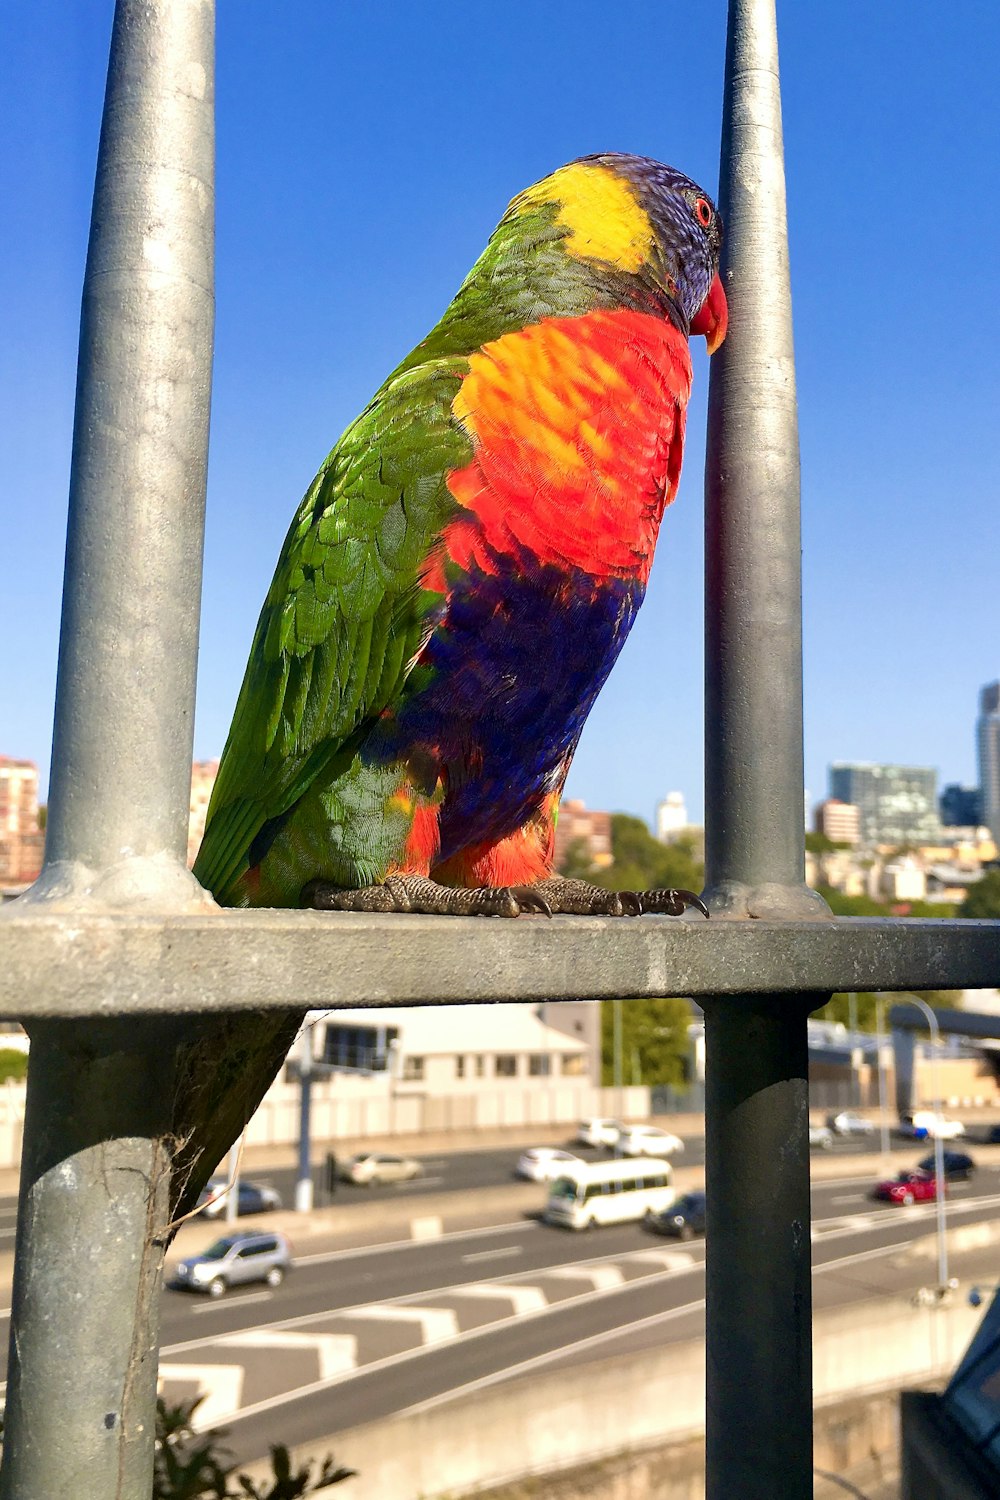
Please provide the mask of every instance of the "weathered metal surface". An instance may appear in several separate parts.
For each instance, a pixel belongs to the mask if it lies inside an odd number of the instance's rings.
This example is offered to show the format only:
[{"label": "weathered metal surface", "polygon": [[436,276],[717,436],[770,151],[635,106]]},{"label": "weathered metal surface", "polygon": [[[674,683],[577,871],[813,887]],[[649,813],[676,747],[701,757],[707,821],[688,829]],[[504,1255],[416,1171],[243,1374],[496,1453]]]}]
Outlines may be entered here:
[{"label": "weathered metal surface", "polygon": [[743,994],[991,987],[1000,984],[1000,923],[926,920],[839,919],[828,922],[792,922],[520,917],[516,920],[279,911],[221,911],[203,915],[57,913],[11,904],[0,918],[0,1013],[7,1017],[115,1015],[307,1007],[629,996]]}]

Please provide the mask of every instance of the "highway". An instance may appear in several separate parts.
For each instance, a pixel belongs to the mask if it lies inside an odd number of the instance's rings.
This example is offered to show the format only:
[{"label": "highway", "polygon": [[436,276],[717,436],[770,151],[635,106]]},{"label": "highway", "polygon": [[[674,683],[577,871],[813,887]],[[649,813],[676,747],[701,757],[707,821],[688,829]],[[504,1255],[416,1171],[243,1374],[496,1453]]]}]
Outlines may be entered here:
[{"label": "highway", "polygon": [[[500,1206],[493,1222],[426,1239],[413,1239],[404,1204],[416,1193],[402,1189],[337,1189],[336,1203],[383,1201],[386,1216],[362,1215],[370,1242],[346,1247],[330,1235],[302,1239],[292,1273],[280,1288],[235,1289],[219,1300],[167,1290],[163,1302],[161,1369],[164,1394],[172,1401],[204,1392],[203,1422],[228,1428],[227,1444],[240,1462],[261,1457],[271,1441],[309,1444],[356,1425],[544,1365],[578,1362],[699,1335],[704,1325],[704,1243],[666,1240],[635,1224],[574,1234],[549,1227],[522,1207]],[[817,1307],[901,1293],[900,1247],[934,1230],[934,1204],[898,1208],[874,1204],[869,1193],[879,1164],[851,1143],[821,1157],[856,1155],[858,1173],[844,1160],[840,1176],[813,1182],[814,1299]],[[517,1152],[509,1149],[428,1158],[424,1167],[437,1195],[448,1189],[474,1216],[478,1188],[509,1184]],[[949,1187],[948,1221],[953,1226],[1000,1218],[1000,1152],[984,1153],[975,1179]],[[13,1223],[13,1199],[0,1199],[0,1229]],[[909,1268],[914,1289],[932,1274],[925,1263]],[[275,1171],[254,1174],[285,1192],[286,1184]],[[691,1167],[699,1156],[700,1142],[690,1142],[682,1160]],[[926,1153],[926,1146],[916,1146],[894,1169]],[[265,1227],[267,1218],[241,1222]]]}]

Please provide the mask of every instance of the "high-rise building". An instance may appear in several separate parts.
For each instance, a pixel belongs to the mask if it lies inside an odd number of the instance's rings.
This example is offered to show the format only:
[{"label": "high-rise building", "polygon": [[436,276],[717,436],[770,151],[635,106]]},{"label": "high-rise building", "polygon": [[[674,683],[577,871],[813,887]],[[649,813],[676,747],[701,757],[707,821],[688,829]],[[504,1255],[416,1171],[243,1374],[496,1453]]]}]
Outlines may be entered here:
[{"label": "high-rise building", "polygon": [[611,843],[611,814],[605,811],[592,811],[587,809],[583,801],[578,799],[565,799],[560,804],[556,826],[555,847],[555,869],[562,870],[570,845],[578,843],[583,845],[591,862],[599,867],[611,864],[613,857]]},{"label": "high-rise building", "polygon": [[982,801],[980,789],[976,787],[969,787],[958,784],[948,784],[942,791],[939,802],[941,822],[945,827],[974,828],[982,824]]},{"label": "high-rise building", "polygon": [[980,689],[980,713],[977,723],[977,741],[979,766],[982,822],[989,827],[994,839],[1000,843],[1000,681],[995,681]]},{"label": "high-rise building", "polygon": [[670,791],[665,799],[657,803],[655,831],[657,839],[665,843],[673,843],[680,833],[689,826],[688,816],[683,795],[680,791]]},{"label": "high-rise building", "polygon": [[842,802],[855,804],[860,812],[860,833],[865,845],[880,846],[931,842],[941,834],[937,805],[937,771],[932,768],[870,763],[836,763],[830,767],[830,796]]},{"label": "high-rise building", "polygon": [[37,766],[32,762],[0,755],[0,882],[14,887],[35,881],[40,871],[44,852],[44,835],[39,826],[38,790],[39,778]]},{"label": "high-rise building", "polygon": [[816,805],[814,813],[816,831],[836,843],[843,843],[855,848],[861,841],[861,814],[858,806],[831,798]]}]

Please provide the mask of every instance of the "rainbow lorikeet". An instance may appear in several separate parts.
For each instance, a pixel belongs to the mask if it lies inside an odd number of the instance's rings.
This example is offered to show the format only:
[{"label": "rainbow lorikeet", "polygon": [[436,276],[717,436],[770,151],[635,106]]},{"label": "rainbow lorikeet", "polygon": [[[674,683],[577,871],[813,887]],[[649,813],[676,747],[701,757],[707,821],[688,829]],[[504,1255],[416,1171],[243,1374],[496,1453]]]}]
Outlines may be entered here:
[{"label": "rainbow lorikeet", "polygon": [[688,334],[705,333],[710,351],[725,337],[726,300],[717,271],[722,229],[711,198],[681,173],[644,157],[610,154],[581,158],[516,196],[440,322],[387,379],[323,464],[292,522],[261,614],[194,872],[221,904],[515,915],[521,910],[620,913],[681,910],[700,901],[689,892],[613,892],[551,877],[558,798],[587,715],[620,650],[643,598],[662,512],[677,490],[691,377]]}]

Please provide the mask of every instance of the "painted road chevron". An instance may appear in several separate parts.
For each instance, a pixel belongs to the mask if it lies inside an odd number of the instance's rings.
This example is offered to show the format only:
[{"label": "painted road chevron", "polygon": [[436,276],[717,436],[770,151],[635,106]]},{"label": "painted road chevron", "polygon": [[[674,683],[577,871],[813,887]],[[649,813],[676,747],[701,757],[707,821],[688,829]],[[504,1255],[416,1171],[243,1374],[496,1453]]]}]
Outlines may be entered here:
[{"label": "painted road chevron", "polygon": [[701,1254],[666,1248],[628,1252],[614,1258],[544,1268],[534,1273],[452,1286],[424,1294],[345,1308],[232,1333],[191,1340],[164,1351],[159,1374],[159,1391],[168,1402],[200,1395],[203,1399],[195,1418],[199,1430],[218,1425],[247,1410],[294,1393],[298,1388],[329,1383],[395,1356],[408,1355],[521,1318],[537,1316],[576,1300],[609,1294],[635,1282],[687,1272],[702,1263]]}]

